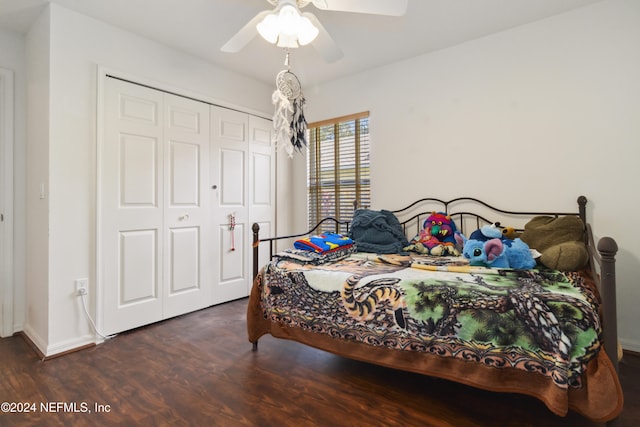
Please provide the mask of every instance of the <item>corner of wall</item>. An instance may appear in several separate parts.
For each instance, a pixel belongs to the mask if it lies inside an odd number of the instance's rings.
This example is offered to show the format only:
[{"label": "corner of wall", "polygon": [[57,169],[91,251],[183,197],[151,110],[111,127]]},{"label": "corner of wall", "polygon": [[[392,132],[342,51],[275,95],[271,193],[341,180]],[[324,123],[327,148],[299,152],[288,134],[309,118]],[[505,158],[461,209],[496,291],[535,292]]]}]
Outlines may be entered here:
[{"label": "corner of wall", "polygon": [[48,344],[49,327],[48,322],[49,302],[49,201],[48,197],[49,177],[49,147],[50,61],[50,10],[48,6],[35,21],[25,38],[25,58],[27,97],[26,169],[26,181],[25,198],[26,220],[25,252],[29,254],[25,262],[25,299],[27,303],[24,331],[45,355]]}]

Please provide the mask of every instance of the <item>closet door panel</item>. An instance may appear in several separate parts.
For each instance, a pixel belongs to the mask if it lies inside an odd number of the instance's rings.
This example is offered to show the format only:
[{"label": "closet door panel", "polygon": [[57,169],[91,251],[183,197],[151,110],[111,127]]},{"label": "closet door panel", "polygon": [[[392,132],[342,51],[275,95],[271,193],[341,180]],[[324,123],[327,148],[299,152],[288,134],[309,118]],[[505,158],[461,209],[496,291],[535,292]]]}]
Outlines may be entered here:
[{"label": "closet door panel", "polygon": [[120,80],[105,79],[105,132],[100,154],[100,238],[101,242],[99,264],[102,304],[102,331],[108,335],[161,320],[163,315],[161,290],[163,249],[162,243],[164,194],[162,190],[164,179],[162,164],[163,155],[162,130],[163,110],[162,94]]},{"label": "closet door panel", "polygon": [[159,297],[156,257],[158,247],[156,230],[138,230],[134,231],[124,231],[120,233],[119,251],[121,264],[119,281],[120,285],[118,305],[123,307],[155,300]]},{"label": "closet door panel", "polygon": [[[260,236],[275,236],[277,231],[275,226],[276,204],[276,161],[275,148],[272,140],[273,126],[270,120],[250,115],[249,122],[250,141],[249,148],[250,165],[249,172],[249,224],[258,223],[260,227]],[[260,244],[260,253],[259,266],[265,265],[269,260],[269,249],[267,244]],[[248,266],[252,266],[252,250],[247,257]],[[252,233],[248,234],[247,241],[252,245]],[[250,280],[247,285],[249,292],[252,283]]]},{"label": "closet door panel", "polygon": [[165,318],[207,307],[211,298],[212,282],[210,256],[211,225],[208,218],[211,207],[209,200],[209,143],[210,129],[208,104],[177,96],[164,94],[166,120],[164,130],[166,183],[164,187],[166,196],[164,245],[167,255],[164,260],[164,278],[163,311]]},{"label": "closet door panel", "polygon": [[273,201],[272,198],[272,183],[270,179],[264,179],[271,176],[272,172],[272,155],[260,153],[254,151],[252,154],[252,171],[253,175],[251,196],[252,195],[251,205],[255,208],[260,207],[270,207]]},{"label": "closet door panel", "polygon": [[213,245],[214,249],[213,260],[216,277],[211,301],[215,304],[247,296],[247,287],[250,277],[247,273],[248,261],[248,245],[246,230],[251,229],[248,220],[248,135],[248,114],[219,107],[211,107],[212,138],[211,175],[211,183],[215,190],[212,199],[213,206],[211,220],[217,232]]},{"label": "closet door panel", "polygon": [[120,184],[120,207],[157,207],[158,184],[158,142],[157,138],[141,135],[120,133],[120,142],[119,176]]},{"label": "closet door panel", "polygon": [[242,146],[237,148],[219,148],[220,161],[218,166],[220,170],[220,178],[219,193],[220,199],[219,206],[230,209],[239,208],[238,210],[245,208],[245,187],[245,177],[247,172],[245,164],[246,162],[246,150],[242,150]]},{"label": "closet door panel", "polygon": [[175,228],[171,230],[170,241],[170,263],[171,267],[169,275],[169,296],[176,296],[181,293],[198,290],[199,286],[200,242],[200,231],[197,226],[188,228]]},{"label": "closet door panel", "polygon": [[170,141],[170,191],[169,198],[171,207],[197,207],[200,203],[200,193],[201,189],[200,178],[201,171],[199,165],[202,157],[200,153],[200,145],[193,143],[189,143],[182,141]]},{"label": "closet door panel", "polygon": [[230,284],[238,280],[243,280],[245,276],[243,269],[245,265],[243,261],[245,253],[245,245],[241,244],[236,245],[234,240],[238,239],[241,243],[245,235],[245,226],[242,224],[236,226],[232,237],[227,227],[220,228],[220,245],[219,250],[223,255],[221,258],[221,266],[218,279],[221,284]]}]

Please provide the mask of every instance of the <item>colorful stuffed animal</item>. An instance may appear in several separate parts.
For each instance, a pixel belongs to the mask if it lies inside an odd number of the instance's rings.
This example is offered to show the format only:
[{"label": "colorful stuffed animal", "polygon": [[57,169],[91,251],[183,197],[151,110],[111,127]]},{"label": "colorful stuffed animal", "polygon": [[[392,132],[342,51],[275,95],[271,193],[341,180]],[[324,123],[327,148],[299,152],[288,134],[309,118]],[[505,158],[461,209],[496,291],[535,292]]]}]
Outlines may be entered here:
[{"label": "colorful stuffed animal", "polygon": [[454,256],[459,256],[463,243],[463,237],[457,230],[455,223],[450,216],[443,212],[434,212],[424,221],[423,228],[418,235],[411,240],[409,245],[403,249],[406,251],[411,251],[438,256],[443,256],[447,255]]}]

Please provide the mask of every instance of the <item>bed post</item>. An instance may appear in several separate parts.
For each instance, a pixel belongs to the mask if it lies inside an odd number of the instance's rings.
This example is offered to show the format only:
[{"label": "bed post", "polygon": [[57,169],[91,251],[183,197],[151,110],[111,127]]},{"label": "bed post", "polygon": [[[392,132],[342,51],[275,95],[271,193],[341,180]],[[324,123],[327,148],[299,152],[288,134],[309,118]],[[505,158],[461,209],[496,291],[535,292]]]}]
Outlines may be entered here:
[{"label": "bed post", "polygon": [[585,224],[587,223],[586,216],[586,210],[587,198],[584,196],[579,196],[577,200],[577,201],[579,208],[579,215],[582,220]]},{"label": "bed post", "polygon": [[615,262],[615,256],[618,250],[618,246],[614,239],[608,237],[604,237],[599,240],[597,247],[601,257],[600,274],[601,287],[600,287],[601,297],[604,303],[604,314],[603,325],[605,340],[605,349],[617,373],[618,371],[618,356],[617,352],[618,346],[617,321],[617,312]]},{"label": "bed post", "polygon": [[253,245],[252,243],[253,251],[253,279],[257,278],[259,266],[258,263],[259,262],[258,258],[259,240],[259,233],[260,227],[258,223],[254,223],[252,226],[253,236]]}]

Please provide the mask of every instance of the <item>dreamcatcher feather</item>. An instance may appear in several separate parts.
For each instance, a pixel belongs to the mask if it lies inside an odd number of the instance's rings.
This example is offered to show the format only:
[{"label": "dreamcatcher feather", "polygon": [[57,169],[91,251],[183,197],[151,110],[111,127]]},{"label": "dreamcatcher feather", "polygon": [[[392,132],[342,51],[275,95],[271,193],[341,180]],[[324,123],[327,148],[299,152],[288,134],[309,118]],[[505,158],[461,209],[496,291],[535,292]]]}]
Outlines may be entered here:
[{"label": "dreamcatcher feather", "polygon": [[297,76],[287,69],[279,72],[276,78],[276,89],[272,95],[272,99],[275,109],[273,120],[273,124],[275,132],[274,137],[277,149],[284,149],[291,159],[296,148],[300,152],[307,144],[306,138],[307,124],[303,111],[305,100]]},{"label": "dreamcatcher feather", "polygon": [[283,148],[288,152],[289,157],[293,157],[293,147],[290,143],[291,131],[289,117],[293,110],[292,103],[277,89],[273,92],[272,99],[273,103],[275,106],[275,110],[273,118],[274,138],[277,149]]},{"label": "dreamcatcher feather", "polygon": [[293,101],[293,109],[290,130],[291,128],[291,145],[300,152],[305,147],[307,143],[306,139],[307,123],[303,113],[303,108],[306,101],[302,94]]}]

